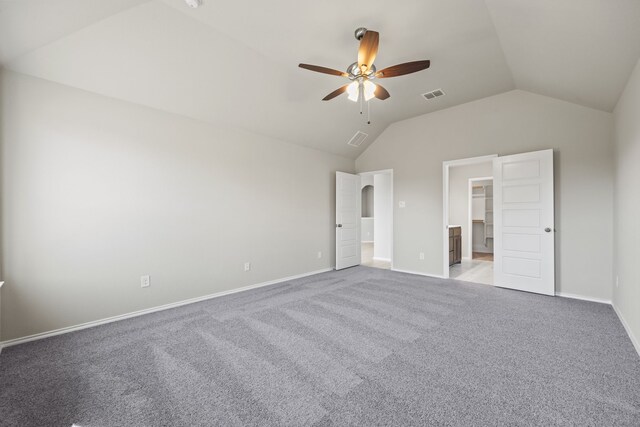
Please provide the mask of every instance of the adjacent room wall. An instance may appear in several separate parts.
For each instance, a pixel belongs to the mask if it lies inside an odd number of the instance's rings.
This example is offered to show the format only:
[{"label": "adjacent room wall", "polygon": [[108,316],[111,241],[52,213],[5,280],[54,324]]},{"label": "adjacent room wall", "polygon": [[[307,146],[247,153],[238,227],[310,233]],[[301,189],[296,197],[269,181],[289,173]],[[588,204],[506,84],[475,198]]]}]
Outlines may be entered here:
[{"label": "adjacent room wall", "polygon": [[[6,71],[0,73],[2,161],[2,268],[5,285],[2,290],[2,341],[240,287],[333,267],[335,259],[335,170],[354,172],[354,161],[238,130],[209,124]],[[151,287],[140,288],[140,275],[151,275]],[[251,271],[243,272],[243,262],[251,261]]]},{"label": "adjacent room wall", "polygon": [[[613,171],[612,114],[515,89],[506,93],[392,124],[356,161],[357,171],[394,169],[394,265],[395,269],[439,276],[443,274],[442,189],[442,161],[494,154],[505,155],[551,148],[554,152],[555,173],[556,289],[562,293],[604,300],[611,300],[612,269]],[[425,252],[425,260],[419,260],[419,252]],[[399,201],[405,201],[406,208],[399,208]]]},{"label": "adjacent room wall", "polygon": [[373,205],[375,197],[375,191],[373,188],[374,182],[373,175],[366,174],[361,176],[361,194],[363,194],[362,189],[367,186],[371,186],[369,194],[370,198],[366,202],[362,201],[363,210],[366,210],[371,213],[370,217],[361,216],[361,242],[374,242],[374,223],[375,219],[374,214],[374,207]]},{"label": "adjacent room wall", "polygon": [[615,189],[615,268],[614,273],[618,278],[618,285],[613,287],[613,304],[626,325],[638,352],[640,353],[640,270],[637,264],[640,256],[640,66],[639,60],[614,111],[615,127],[615,162],[616,166]]},{"label": "adjacent room wall", "polygon": [[375,237],[374,250],[374,259],[389,261],[391,260],[392,216],[391,206],[392,200],[392,190],[391,186],[392,178],[390,173],[374,174],[374,233]]},{"label": "adjacent room wall", "polygon": [[471,236],[468,229],[469,213],[469,178],[492,177],[493,167],[492,162],[485,162],[485,163],[457,166],[453,166],[449,168],[449,225],[460,225],[462,229],[462,258],[471,258],[472,253],[469,253],[468,241]]}]

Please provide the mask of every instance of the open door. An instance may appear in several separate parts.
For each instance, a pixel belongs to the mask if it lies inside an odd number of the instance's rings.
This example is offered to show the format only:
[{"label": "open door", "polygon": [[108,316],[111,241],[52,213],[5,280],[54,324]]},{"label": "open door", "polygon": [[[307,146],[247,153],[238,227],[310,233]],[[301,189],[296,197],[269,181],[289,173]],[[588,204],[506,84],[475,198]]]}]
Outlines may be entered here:
[{"label": "open door", "polygon": [[360,264],[361,260],[361,242],[360,233],[361,201],[360,195],[361,187],[361,176],[340,172],[336,172],[336,270],[347,268]]},{"label": "open door", "polygon": [[554,258],[554,199],[553,176],[553,150],[539,151],[495,158],[493,162],[494,188],[494,285],[502,287],[549,295],[555,295]]}]

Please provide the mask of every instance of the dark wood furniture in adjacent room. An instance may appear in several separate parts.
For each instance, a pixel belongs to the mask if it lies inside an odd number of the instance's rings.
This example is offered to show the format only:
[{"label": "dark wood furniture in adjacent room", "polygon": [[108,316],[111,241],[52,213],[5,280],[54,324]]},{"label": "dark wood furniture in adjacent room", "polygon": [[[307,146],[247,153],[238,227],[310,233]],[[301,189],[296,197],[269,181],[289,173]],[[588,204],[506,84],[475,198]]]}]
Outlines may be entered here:
[{"label": "dark wood furniture in adjacent room", "polygon": [[449,264],[450,266],[461,262],[462,256],[461,233],[461,226],[453,226],[449,228]]}]

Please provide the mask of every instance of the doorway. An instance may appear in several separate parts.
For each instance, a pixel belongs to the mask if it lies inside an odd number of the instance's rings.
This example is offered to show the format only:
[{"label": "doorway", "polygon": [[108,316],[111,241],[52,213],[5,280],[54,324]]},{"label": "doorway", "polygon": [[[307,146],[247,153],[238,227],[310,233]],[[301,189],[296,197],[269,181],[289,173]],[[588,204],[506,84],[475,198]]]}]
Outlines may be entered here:
[{"label": "doorway", "polygon": [[361,265],[384,269],[392,269],[393,239],[393,170],[388,170],[377,171],[360,173],[361,183]]},{"label": "doorway", "polygon": [[445,254],[444,277],[465,281],[493,285],[493,254],[492,185],[493,159],[498,156],[488,156],[444,162],[443,166],[444,214],[444,232],[443,249]]},{"label": "doorway", "polygon": [[[491,284],[500,287],[549,295],[555,295],[554,182],[553,159],[554,154],[552,149],[516,154],[499,157],[495,155],[443,162],[443,277]],[[493,178],[490,190],[488,182],[478,190],[478,197],[484,192],[485,206],[485,239],[488,234],[493,242],[494,261],[473,258],[473,240],[466,263],[472,267],[476,264],[486,262],[486,273],[491,272],[491,281],[483,279],[484,273],[469,275],[467,271],[457,272],[465,267],[462,251],[465,246],[460,240],[472,237],[473,219],[473,206],[467,208],[467,212],[471,211],[471,223],[465,232],[454,211],[459,212],[454,206],[457,200],[461,199],[454,189],[454,174],[457,168],[470,165],[476,165],[491,162],[491,174]],[[471,194],[471,205],[473,201],[473,181],[469,175],[470,183],[467,194]],[[491,209],[486,209],[491,198]],[[489,238],[483,245],[489,247]],[[482,254],[483,259],[490,256]]]},{"label": "doorway", "polygon": [[[494,268],[493,249],[493,176],[488,176],[467,178],[471,175],[479,173],[491,173],[492,167],[492,162],[455,167],[450,170],[450,221],[466,223],[466,227],[462,233],[463,256],[460,262],[449,266],[449,277],[453,279],[492,285]],[[467,202],[465,207],[461,204],[464,197]],[[465,177],[468,181],[463,188]],[[466,217],[462,216],[466,207]]]}]

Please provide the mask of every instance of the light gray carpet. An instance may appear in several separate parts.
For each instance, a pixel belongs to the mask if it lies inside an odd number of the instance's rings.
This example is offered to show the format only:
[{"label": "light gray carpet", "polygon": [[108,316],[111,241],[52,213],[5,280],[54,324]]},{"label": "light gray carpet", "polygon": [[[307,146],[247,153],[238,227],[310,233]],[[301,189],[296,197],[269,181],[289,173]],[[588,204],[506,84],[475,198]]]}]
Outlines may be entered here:
[{"label": "light gray carpet", "polygon": [[640,359],[611,307],[600,304],[542,296],[455,281],[446,281],[363,267],[358,267],[262,288],[7,349],[0,356],[0,426],[118,426],[363,425],[566,425],[587,426],[640,425]]}]

